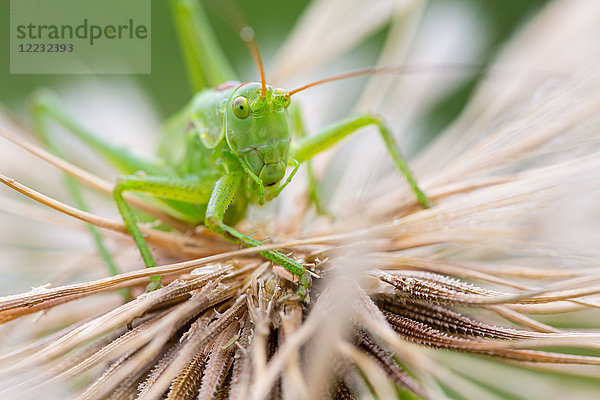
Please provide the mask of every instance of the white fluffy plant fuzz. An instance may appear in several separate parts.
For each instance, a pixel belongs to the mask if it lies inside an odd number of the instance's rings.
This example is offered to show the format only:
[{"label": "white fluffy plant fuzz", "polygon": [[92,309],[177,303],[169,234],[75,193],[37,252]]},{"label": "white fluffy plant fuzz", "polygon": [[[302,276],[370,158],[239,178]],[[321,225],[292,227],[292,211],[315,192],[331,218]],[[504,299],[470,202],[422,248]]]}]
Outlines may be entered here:
[{"label": "white fluffy plant fuzz", "polygon": [[[462,115],[413,163],[435,207],[420,209],[396,173],[385,175],[373,165],[360,172],[369,189],[347,201],[348,187],[341,187],[338,221],[318,218],[304,206],[286,210],[267,222],[247,220],[242,224],[259,238],[272,237],[262,248],[286,248],[305,260],[316,275],[305,303],[296,298],[289,274],[258,256],[257,249],[239,249],[200,229],[186,234],[143,227],[149,242],[168,260],[151,271],[136,269],[139,263],[127,253],[131,244],[119,220],[82,212],[48,195],[33,177],[10,168],[0,180],[11,188],[70,217],[25,204],[3,191],[0,205],[20,218],[28,215],[39,232],[72,229],[76,237],[86,234],[71,217],[104,228],[130,271],[110,278],[95,276],[77,280],[71,276],[89,265],[63,249],[52,260],[52,268],[65,270],[66,278],[31,281],[33,289],[0,297],[0,330],[11,340],[0,353],[0,396],[18,398],[137,399],[393,398],[406,390],[421,398],[507,399],[598,398],[600,333],[599,204],[600,160],[600,53],[595,42],[600,32],[600,6],[583,0],[550,2],[505,48]],[[412,22],[407,29],[392,28],[388,42],[407,46],[382,57],[382,62],[396,62],[413,57],[408,43],[422,39],[418,21],[423,15],[423,1],[383,2],[361,14],[364,2],[317,1],[307,13],[316,32],[327,28],[329,14],[340,7],[347,17],[369,22],[344,43],[312,39],[312,47],[291,46],[300,61],[320,52],[341,53],[390,20]],[[407,115],[394,116],[393,99],[409,96],[403,78],[383,91],[370,89],[360,104],[388,104],[375,109],[404,133],[414,127],[423,111],[413,107]],[[110,193],[111,183],[44,152],[30,140],[15,136],[20,128],[3,123],[2,136],[100,192]],[[279,76],[319,67],[318,62],[288,66],[280,58]],[[166,286],[151,293],[142,293],[150,275],[163,274]],[[435,80],[429,80],[418,102],[424,107],[434,101]],[[136,298],[118,305],[116,290],[130,287]],[[290,42],[308,32],[308,23],[301,22]],[[137,200],[136,206],[167,219],[150,205]]]}]

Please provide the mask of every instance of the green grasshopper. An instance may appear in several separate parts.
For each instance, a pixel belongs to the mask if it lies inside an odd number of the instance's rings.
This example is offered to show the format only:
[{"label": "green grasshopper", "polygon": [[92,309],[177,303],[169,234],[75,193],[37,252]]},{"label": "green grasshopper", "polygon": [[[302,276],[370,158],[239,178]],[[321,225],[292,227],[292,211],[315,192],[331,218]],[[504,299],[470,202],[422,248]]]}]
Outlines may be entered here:
[{"label": "green grasshopper", "polygon": [[[128,231],[136,244],[146,267],[155,267],[156,263],[138,226],[135,213],[123,196],[126,191],[136,192],[159,199],[161,208],[173,217],[195,225],[202,224],[227,239],[247,247],[260,246],[261,242],[241,233],[233,227],[244,215],[249,203],[262,204],[277,197],[293,178],[300,165],[361,128],[370,125],[376,125],[395,165],[406,179],[420,204],[427,208],[430,204],[429,199],[419,187],[387,126],[377,115],[365,114],[348,118],[312,136],[306,136],[298,109],[292,106],[292,95],[310,87],[327,82],[372,72],[366,70],[325,79],[288,91],[267,85],[261,59],[253,39],[247,39],[260,73],[261,81],[241,83],[232,80],[233,73],[216,41],[200,4],[191,0],[175,0],[171,2],[189,72],[196,88],[201,88],[186,107],[166,124],[157,156],[154,160],[143,159],[102,139],[79,126],[60,107],[55,99],[47,94],[38,96],[33,103],[33,112],[39,129],[47,134],[46,119],[57,122],[104,157],[123,172],[114,188],[114,199]],[[276,250],[260,251],[262,256],[282,266],[298,278],[297,294],[303,299],[311,283],[311,276],[302,263]],[[148,291],[162,286],[160,276],[152,276]],[[311,186],[316,184],[311,172],[309,178]],[[292,170],[285,179],[288,166]]]}]

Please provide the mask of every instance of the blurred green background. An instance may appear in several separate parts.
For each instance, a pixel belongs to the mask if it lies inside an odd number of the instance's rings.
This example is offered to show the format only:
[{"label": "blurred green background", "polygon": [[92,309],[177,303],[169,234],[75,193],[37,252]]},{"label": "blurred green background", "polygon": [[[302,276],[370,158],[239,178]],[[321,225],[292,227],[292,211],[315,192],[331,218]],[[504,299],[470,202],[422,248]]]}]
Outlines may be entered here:
[{"label": "blurred green background", "polygon": [[[192,95],[181,59],[167,0],[152,0],[152,57],[151,74],[133,76],[153,99],[161,115],[168,116],[182,107]],[[307,5],[310,0],[259,0],[255,1],[237,1],[238,6],[247,20],[255,29],[257,39],[267,65]],[[483,55],[482,63],[488,61],[515,29],[548,0],[464,0],[457,3],[471,7],[489,30],[490,40]],[[9,70],[9,0],[0,0],[1,25],[0,46],[3,50],[0,59],[0,103],[11,108],[21,108],[29,93],[39,86],[58,87],[62,82],[90,78],[85,75],[10,75]],[[236,33],[224,21],[222,15],[228,11],[219,11],[220,2],[216,0],[203,0],[218,37],[226,52],[236,67],[242,79],[257,79],[255,70],[243,71],[243,66],[247,66],[251,56]],[[431,110],[430,133],[436,132],[454,117],[464,104],[473,85],[471,80]],[[386,27],[381,32],[361,45],[376,48],[384,43]],[[123,77],[116,75],[104,75],[104,80],[118,80]],[[452,2],[449,0],[433,0],[429,3]]]},{"label": "blurred green background", "polygon": [[[166,117],[179,110],[187,103],[193,94],[188,82],[167,0],[152,0],[152,57],[151,74],[127,76],[128,80],[134,78],[152,99],[162,117]],[[256,37],[268,70],[269,63],[311,0],[253,0],[247,1],[235,1],[246,19],[256,31]],[[482,64],[490,61],[508,38],[524,22],[550,0],[430,0],[430,3],[453,3],[471,7],[487,29],[488,39],[480,58]],[[9,18],[10,0],[0,0],[0,50],[0,105],[13,109],[22,109],[30,93],[40,86],[59,87],[66,82],[89,79],[90,75],[10,75],[9,70]],[[251,62],[251,56],[236,32],[232,30],[221,16],[228,11],[219,11],[220,0],[202,0],[217,36],[227,55],[243,80],[258,80],[256,68],[246,68]],[[458,114],[466,102],[476,82],[474,77],[442,99],[429,111],[425,136],[433,137]],[[376,56],[386,37],[387,26],[360,46],[364,48],[373,48],[368,53],[373,55],[371,62],[375,63]],[[119,82],[124,77],[117,75],[103,75],[102,80]],[[506,394],[505,398],[518,398]]]}]

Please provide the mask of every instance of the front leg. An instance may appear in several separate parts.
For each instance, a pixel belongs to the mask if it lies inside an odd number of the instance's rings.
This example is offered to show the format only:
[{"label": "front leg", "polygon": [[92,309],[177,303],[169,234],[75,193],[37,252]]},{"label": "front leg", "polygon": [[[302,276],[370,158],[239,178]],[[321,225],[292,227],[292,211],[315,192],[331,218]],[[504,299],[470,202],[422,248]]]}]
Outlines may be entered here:
[{"label": "front leg", "polygon": [[389,129],[380,118],[370,114],[366,114],[357,117],[353,117],[337,124],[317,134],[302,140],[292,149],[292,156],[300,162],[307,161],[316,155],[332,146],[347,136],[361,128],[370,125],[376,125],[378,128],[387,149],[396,166],[406,180],[416,197],[418,203],[425,208],[431,207],[433,203],[420,188],[406,161],[403,157]]},{"label": "front leg", "polygon": [[[223,222],[223,218],[226,211],[233,200],[241,181],[241,174],[228,174],[220,178],[217,182],[214,188],[206,211],[205,224],[208,229],[218,233],[234,243],[238,243],[247,247],[252,247],[261,246],[262,243],[237,231]],[[287,256],[275,250],[258,252],[260,255],[282,266],[294,275],[299,276],[299,287],[297,293],[300,297],[304,298],[308,289],[311,285],[311,276],[301,264]]]},{"label": "front leg", "polygon": [[[326,215],[333,220],[333,215],[327,212],[323,205],[321,196],[316,178],[311,165],[310,159],[305,161],[308,181],[308,194],[309,200],[314,204],[318,214]],[[297,140],[304,140],[307,136],[306,131],[300,108],[297,103],[293,103],[290,109],[290,117],[292,128]]]}]

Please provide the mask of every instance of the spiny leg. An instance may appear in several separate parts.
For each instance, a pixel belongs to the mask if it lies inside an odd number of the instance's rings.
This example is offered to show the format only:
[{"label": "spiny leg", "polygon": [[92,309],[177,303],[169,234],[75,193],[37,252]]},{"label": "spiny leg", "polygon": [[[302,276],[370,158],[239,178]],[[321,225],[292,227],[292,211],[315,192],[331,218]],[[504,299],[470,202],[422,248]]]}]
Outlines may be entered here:
[{"label": "spiny leg", "polygon": [[276,196],[278,196],[287,186],[290,183],[297,172],[300,166],[300,163],[296,160],[292,158],[289,158],[288,161],[287,166],[292,166],[293,168],[291,172],[288,176],[284,183],[278,188],[276,192]]},{"label": "spiny leg", "polygon": [[46,118],[57,123],[66,129],[68,133],[73,135],[84,143],[90,148],[100,155],[113,166],[125,174],[132,174],[138,171],[143,171],[149,175],[165,175],[164,168],[158,166],[158,161],[145,159],[132,153],[127,149],[113,144],[103,139],[80,125],[70,116],[65,112],[57,97],[50,90],[40,90],[34,94],[30,102],[31,109],[35,115]]},{"label": "spiny leg", "polygon": [[170,3],[173,16],[178,33],[180,45],[183,52],[189,77],[196,92],[208,87],[216,87],[225,81],[237,79],[234,70],[224,54],[211,27],[199,0],[171,0]]},{"label": "spiny leg", "polygon": [[[306,160],[306,166],[308,181],[309,199],[315,206],[317,213],[333,218],[333,216],[325,210],[321,201],[322,197],[320,193],[317,181],[313,171],[310,159]],[[302,117],[300,107],[296,104],[292,104],[290,111],[291,123],[293,132],[299,140],[305,139],[307,136],[306,131]]]},{"label": "spiny leg", "polygon": [[[120,213],[128,230],[139,250],[146,267],[155,267],[156,263],[146,242],[137,224],[135,214],[123,196],[123,193],[127,191],[133,191],[145,193],[158,197],[182,201],[190,203],[206,204],[210,195],[210,187],[205,183],[195,180],[190,180],[168,177],[146,176],[122,176],[119,179],[113,193],[114,198]],[[151,282],[146,290],[150,291],[158,288],[162,286],[160,276],[156,275],[151,277]]]},{"label": "spiny leg", "polygon": [[[227,209],[233,200],[241,181],[241,175],[235,174],[230,174],[221,177],[216,183],[209,201],[206,213],[205,224],[207,228],[220,234],[229,240],[247,247],[261,246],[262,243],[237,231],[223,222],[223,218]],[[311,276],[301,264],[287,256],[275,250],[263,251],[258,253],[262,256],[282,266],[294,275],[299,276],[299,287],[297,293],[303,298],[312,281]]]},{"label": "spiny leg", "polygon": [[425,208],[433,207],[433,203],[420,188],[406,161],[403,157],[390,130],[380,118],[370,114],[359,115],[340,122],[317,134],[306,138],[300,141],[292,150],[292,156],[300,162],[306,161],[335,144],[347,136],[361,128],[369,125],[373,125],[377,126],[387,149],[396,166],[406,180],[416,197],[418,203]]},{"label": "spiny leg", "polygon": [[[47,115],[44,108],[33,106],[31,111],[33,115],[35,128],[50,151],[60,157],[64,157],[62,153],[52,138],[52,131],[50,130],[46,119]],[[111,276],[119,274],[120,272],[106,246],[98,228],[94,225],[88,224],[87,226],[97,250],[103,260],[108,271]],[[67,174],[63,174],[64,183],[77,208],[83,211],[90,211],[79,185],[75,179]],[[132,297],[131,292],[127,289],[121,289],[119,293],[125,301],[129,301]]]}]

